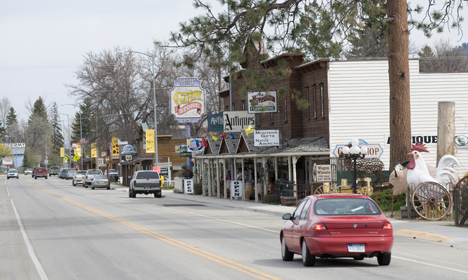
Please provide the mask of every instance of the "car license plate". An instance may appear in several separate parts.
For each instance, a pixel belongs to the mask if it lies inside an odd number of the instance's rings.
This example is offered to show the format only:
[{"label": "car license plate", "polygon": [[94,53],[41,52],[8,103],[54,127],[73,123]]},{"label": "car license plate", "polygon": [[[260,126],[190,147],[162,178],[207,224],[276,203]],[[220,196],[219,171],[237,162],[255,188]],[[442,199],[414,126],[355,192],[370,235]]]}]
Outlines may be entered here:
[{"label": "car license plate", "polygon": [[105,181],[99,181],[99,183],[105,183]]},{"label": "car license plate", "polygon": [[348,244],[348,251],[351,252],[365,252],[365,245],[363,244]]}]

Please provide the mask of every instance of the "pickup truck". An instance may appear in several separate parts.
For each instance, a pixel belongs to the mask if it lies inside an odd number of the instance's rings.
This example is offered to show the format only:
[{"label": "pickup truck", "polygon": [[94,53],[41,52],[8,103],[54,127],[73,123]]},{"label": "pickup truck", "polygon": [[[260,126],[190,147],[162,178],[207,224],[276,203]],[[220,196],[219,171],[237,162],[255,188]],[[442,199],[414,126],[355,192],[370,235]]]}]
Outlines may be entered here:
[{"label": "pickup truck", "polygon": [[45,179],[48,179],[48,173],[46,168],[44,167],[36,167],[33,175],[36,180],[39,177],[45,177]]},{"label": "pickup truck", "polygon": [[55,175],[59,175],[60,168],[56,166],[51,166],[49,170],[49,176]]},{"label": "pickup truck", "polygon": [[129,191],[129,198],[135,198],[137,194],[143,194],[147,195],[153,193],[155,198],[161,198],[162,194],[161,183],[159,173],[155,171],[149,170],[141,170],[135,172],[130,182]]},{"label": "pickup truck", "polygon": [[103,175],[102,171],[101,170],[93,169],[89,169],[91,170],[87,170],[85,176],[85,183],[84,185],[87,189],[92,183],[93,179],[95,175]]}]

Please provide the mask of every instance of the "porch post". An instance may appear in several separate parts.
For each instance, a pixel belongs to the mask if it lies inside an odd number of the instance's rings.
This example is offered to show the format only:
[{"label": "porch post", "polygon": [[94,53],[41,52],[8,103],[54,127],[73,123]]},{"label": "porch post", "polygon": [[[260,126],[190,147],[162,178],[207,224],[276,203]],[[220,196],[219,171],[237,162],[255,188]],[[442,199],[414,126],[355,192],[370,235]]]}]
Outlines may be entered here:
[{"label": "porch post", "polygon": [[258,202],[258,197],[257,193],[258,195],[257,178],[257,159],[258,158],[254,157],[254,190],[255,202]]},{"label": "porch post", "polygon": [[219,177],[219,160],[217,157],[216,162],[216,197],[219,198],[219,192],[220,190],[219,185],[221,181]]},{"label": "porch post", "polygon": [[266,158],[264,157],[262,157],[262,165],[264,173],[263,178],[263,196],[261,197],[264,197],[267,193],[267,179],[268,179],[266,175],[267,175],[266,168]]},{"label": "porch post", "polygon": [[244,158],[242,157],[241,167],[242,181],[242,201],[245,201],[246,196],[245,191],[246,190],[245,186],[244,169]]},{"label": "porch post", "polygon": [[286,157],[288,158],[288,181],[292,181],[292,167],[291,160],[291,156]]},{"label": "porch post", "polygon": [[296,165],[298,158],[299,157],[293,156],[292,157],[292,166],[293,172],[294,194],[297,198],[297,178],[296,169]]},{"label": "porch post", "polygon": [[274,157],[274,161],[275,177],[275,181],[278,180],[278,157]]},{"label": "porch post", "polygon": [[206,194],[205,188],[204,186],[206,183],[206,181],[204,177],[205,167],[205,160],[203,157],[201,160],[201,174],[202,190],[202,195],[205,196]]},{"label": "porch post", "polygon": [[223,159],[223,183],[224,181],[223,188],[224,193],[223,198],[226,199],[227,197],[227,188],[226,171],[226,159]]},{"label": "porch post", "polygon": [[211,170],[211,166],[212,160],[210,159],[208,159],[208,196],[211,197],[212,189],[212,181],[211,174],[212,174]]}]

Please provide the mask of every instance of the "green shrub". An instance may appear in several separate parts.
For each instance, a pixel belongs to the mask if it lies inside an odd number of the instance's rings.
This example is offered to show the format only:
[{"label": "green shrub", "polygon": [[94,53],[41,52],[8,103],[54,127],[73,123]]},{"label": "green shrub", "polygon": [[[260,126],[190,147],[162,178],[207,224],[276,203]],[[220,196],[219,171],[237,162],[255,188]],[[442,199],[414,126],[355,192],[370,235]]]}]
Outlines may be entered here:
[{"label": "green shrub", "polygon": [[197,195],[201,195],[202,193],[202,183],[195,183],[194,186],[194,194]]},{"label": "green shrub", "polygon": [[269,204],[277,204],[279,200],[279,196],[276,194],[266,194],[264,198],[264,203]]},{"label": "green shrub", "polygon": [[[388,189],[383,191],[378,191],[374,193],[370,196],[373,200],[377,202],[382,211],[391,211],[392,199],[392,189]],[[401,194],[393,197],[393,211],[400,210],[400,206],[402,206],[406,205],[406,194]],[[376,197],[376,193],[377,195],[377,200]]]}]

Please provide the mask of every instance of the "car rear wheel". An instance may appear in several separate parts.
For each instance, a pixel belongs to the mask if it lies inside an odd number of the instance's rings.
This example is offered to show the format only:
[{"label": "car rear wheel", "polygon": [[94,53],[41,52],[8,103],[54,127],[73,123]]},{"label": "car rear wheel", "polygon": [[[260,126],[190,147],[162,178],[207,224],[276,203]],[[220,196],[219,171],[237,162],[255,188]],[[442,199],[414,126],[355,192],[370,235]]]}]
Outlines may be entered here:
[{"label": "car rear wheel", "polygon": [[315,262],[315,256],[311,255],[306,243],[305,238],[302,242],[302,261],[304,266],[314,266]]},{"label": "car rear wheel", "polygon": [[390,264],[391,260],[391,253],[387,253],[389,254],[384,254],[380,255],[377,257],[378,263],[379,265],[386,266]]},{"label": "car rear wheel", "polygon": [[107,188],[109,191],[110,187],[110,184],[108,184]]},{"label": "car rear wheel", "polygon": [[284,237],[282,237],[281,244],[281,249],[282,257],[283,261],[292,261],[294,256],[294,254],[293,253],[289,251],[285,242]]},{"label": "car rear wheel", "polygon": [[132,190],[132,198],[136,198],[136,194],[135,190]]},{"label": "car rear wheel", "polygon": [[36,179],[34,180],[37,180],[37,176],[33,177]]},{"label": "car rear wheel", "polygon": [[45,179],[48,179],[48,176],[46,176]]}]

